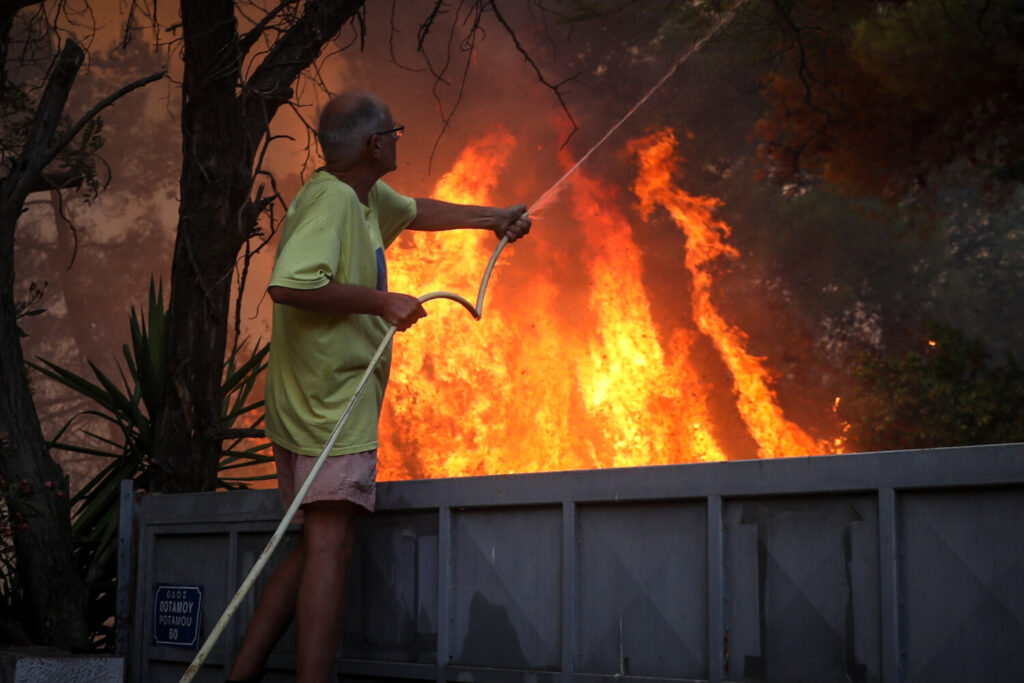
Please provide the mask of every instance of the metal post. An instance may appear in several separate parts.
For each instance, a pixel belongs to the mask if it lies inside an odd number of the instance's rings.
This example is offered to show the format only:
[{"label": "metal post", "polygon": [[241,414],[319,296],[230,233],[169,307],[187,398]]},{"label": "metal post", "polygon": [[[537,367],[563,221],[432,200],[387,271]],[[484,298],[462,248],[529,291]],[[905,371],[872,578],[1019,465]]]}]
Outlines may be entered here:
[{"label": "metal post", "polygon": [[724,619],[724,582],[722,508],[722,496],[712,495],[707,497],[707,557],[708,607],[707,623],[708,643],[708,678],[710,683],[719,683],[725,679],[725,659],[726,637]]},{"label": "metal post", "polygon": [[123,480],[120,485],[117,581],[115,638],[115,653],[128,659],[129,652],[132,617],[132,594],[135,578],[134,571],[136,549],[135,540],[135,522],[137,511],[134,499],[134,480]]},{"label": "metal post", "polygon": [[898,554],[896,499],[895,490],[890,487],[878,489],[878,510],[879,568],[881,648],[881,675],[883,683],[897,683],[900,679],[899,609],[898,596]]}]

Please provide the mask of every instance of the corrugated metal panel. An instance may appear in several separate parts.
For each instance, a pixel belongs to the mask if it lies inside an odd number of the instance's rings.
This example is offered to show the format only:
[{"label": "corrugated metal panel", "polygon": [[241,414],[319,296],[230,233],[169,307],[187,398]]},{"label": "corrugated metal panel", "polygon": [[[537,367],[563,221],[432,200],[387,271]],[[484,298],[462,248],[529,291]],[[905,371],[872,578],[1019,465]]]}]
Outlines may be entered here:
[{"label": "corrugated metal panel", "polygon": [[[345,639],[339,657],[338,680],[533,681],[999,681],[1024,680],[1024,537],[1017,528],[1024,517],[1024,444],[969,448],[383,484],[379,488],[378,514],[362,519],[350,577]],[[140,543],[131,674],[135,681],[177,681],[193,653],[152,644],[153,587],[159,583],[199,584],[205,587],[203,629],[207,632],[259,553],[281,515],[274,491],[144,497],[137,522]],[[242,608],[198,680],[221,681],[256,600],[254,595]],[[288,633],[271,659],[267,681],[291,680],[295,634]]]}]

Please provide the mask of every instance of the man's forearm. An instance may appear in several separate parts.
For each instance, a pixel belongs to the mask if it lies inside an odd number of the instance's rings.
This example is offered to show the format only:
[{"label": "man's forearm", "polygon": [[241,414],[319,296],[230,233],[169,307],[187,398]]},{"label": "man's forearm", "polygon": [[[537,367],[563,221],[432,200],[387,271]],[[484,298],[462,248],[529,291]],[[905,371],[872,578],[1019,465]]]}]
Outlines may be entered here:
[{"label": "man's forearm", "polygon": [[274,302],[313,312],[335,314],[367,314],[380,315],[384,302],[385,293],[372,288],[330,281],[327,285],[316,289],[304,290],[278,286],[268,287],[268,293]]},{"label": "man's forearm", "polygon": [[416,297],[399,293],[380,291],[369,287],[347,284],[332,281],[323,287],[311,290],[301,290],[278,286],[268,286],[268,292],[274,302],[313,312],[341,315],[352,314],[367,314],[380,316],[401,331],[406,330],[419,319],[427,315]]},{"label": "man's forearm", "polygon": [[416,198],[417,214],[408,229],[419,230],[442,230],[462,228],[472,228],[496,230],[501,224],[501,211],[493,207],[488,207],[456,204],[427,198]]}]

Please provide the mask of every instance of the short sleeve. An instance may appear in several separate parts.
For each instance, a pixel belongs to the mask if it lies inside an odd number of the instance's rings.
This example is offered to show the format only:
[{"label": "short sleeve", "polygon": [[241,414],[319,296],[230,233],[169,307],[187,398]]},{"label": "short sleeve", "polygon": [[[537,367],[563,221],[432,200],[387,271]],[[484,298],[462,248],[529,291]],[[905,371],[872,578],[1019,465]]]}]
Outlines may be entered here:
[{"label": "short sleeve", "polygon": [[302,290],[315,289],[322,287],[335,278],[341,247],[340,237],[336,228],[323,218],[317,218],[304,220],[297,225],[287,241],[282,243],[277,256],[269,284]]},{"label": "short sleeve", "polygon": [[307,290],[323,287],[332,280],[347,281],[347,272],[337,272],[342,266],[341,252],[344,247],[344,236],[341,229],[347,220],[352,220],[353,202],[347,200],[341,183],[329,183],[328,179],[318,183],[312,183],[303,190],[289,209],[269,285]]},{"label": "short sleeve", "polygon": [[400,194],[379,179],[372,189],[379,219],[379,224],[382,240],[385,247],[389,246],[410,223],[415,219],[417,211],[415,199]]}]

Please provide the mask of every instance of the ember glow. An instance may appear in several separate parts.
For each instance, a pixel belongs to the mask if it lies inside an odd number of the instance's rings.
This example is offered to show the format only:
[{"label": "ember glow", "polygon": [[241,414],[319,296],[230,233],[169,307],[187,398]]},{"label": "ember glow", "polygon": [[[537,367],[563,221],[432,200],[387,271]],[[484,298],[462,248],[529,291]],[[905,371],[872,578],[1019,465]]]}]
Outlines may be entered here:
[{"label": "ember glow", "polygon": [[[706,336],[728,372],[735,408],[757,446],[757,457],[801,456],[836,451],[827,441],[818,441],[783,416],[763,360],[746,352],[746,336],[712,304],[712,261],[740,255],[725,242],[730,228],[712,216],[718,200],[690,195],[674,184],[676,140],[669,130],[630,143],[629,150],[637,158],[638,174],[633,189],[645,219],[662,206],[686,236],[685,264],[691,278],[689,307],[695,329],[663,330],[656,325],[642,277],[642,253],[635,240],[630,219],[617,208],[616,191],[578,171],[569,178],[570,217],[586,235],[572,243],[554,231],[565,230],[547,217],[536,221],[528,241],[507,248],[495,271],[482,322],[473,321],[460,306],[444,301],[427,303],[429,317],[396,338],[392,376],[381,425],[380,478],[386,480],[613,467],[723,460],[729,455],[709,404],[713,388],[694,358],[693,345]],[[407,233],[389,251],[390,289],[417,294],[446,289],[474,300],[481,274],[497,240],[481,230],[447,233]],[[450,201],[484,204],[500,201],[492,194],[517,142],[501,129],[467,146],[449,173],[437,183],[433,196]],[[521,249],[532,256],[529,262],[509,257]]]}]

